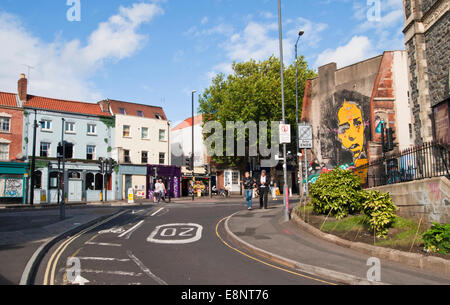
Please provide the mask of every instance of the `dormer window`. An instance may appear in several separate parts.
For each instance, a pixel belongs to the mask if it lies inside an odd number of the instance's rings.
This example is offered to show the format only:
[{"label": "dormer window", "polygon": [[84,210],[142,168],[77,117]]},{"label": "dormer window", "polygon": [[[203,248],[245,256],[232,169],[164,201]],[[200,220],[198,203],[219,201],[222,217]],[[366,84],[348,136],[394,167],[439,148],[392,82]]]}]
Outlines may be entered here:
[{"label": "dormer window", "polygon": [[144,115],[143,111],[139,111],[138,109],[137,114],[139,117],[144,117]]},{"label": "dormer window", "polygon": [[157,114],[155,114],[155,117],[159,120],[163,120],[163,117],[161,115]]},{"label": "dormer window", "polygon": [[119,108],[119,110],[120,114],[125,115],[126,115],[126,110],[123,108]]}]

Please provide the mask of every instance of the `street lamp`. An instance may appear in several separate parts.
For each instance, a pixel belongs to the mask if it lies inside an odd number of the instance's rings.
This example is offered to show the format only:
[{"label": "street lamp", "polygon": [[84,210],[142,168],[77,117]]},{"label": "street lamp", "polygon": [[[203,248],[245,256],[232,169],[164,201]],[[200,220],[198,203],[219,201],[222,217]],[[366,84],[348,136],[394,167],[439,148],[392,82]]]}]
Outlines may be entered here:
[{"label": "street lamp", "polygon": [[[282,121],[284,125],[286,123],[285,112],[284,88],[284,75],[283,54],[282,31],[282,21],[281,4],[281,0],[278,0],[278,21],[279,37],[280,59],[280,63],[281,85],[282,109]],[[287,148],[284,142],[283,146],[284,166],[283,164],[284,178],[284,189],[283,196],[284,208],[285,212],[284,215],[286,221],[289,221],[289,212],[288,199],[289,193],[288,195],[287,176]]]},{"label": "street lamp", "polygon": [[298,49],[298,43],[300,39],[301,36],[303,36],[304,32],[303,30],[300,30],[298,36],[295,46],[295,62],[296,94],[296,141],[297,153],[298,175],[299,197],[301,201],[302,193],[302,184],[300,175],[301,169],[301,164],[299,154],[299,118],[298,97],[298,57],[297,53]]},{"label": "street lamp", "polygon": [[195,178],[194,153],[194,94],[198,91],[194,90],[192,92],[192,152],[191,157],[192,171],[192,179],[193,183],[192,188],[192,201],[196,200],[195,199],[194,189],[195,183]]}]

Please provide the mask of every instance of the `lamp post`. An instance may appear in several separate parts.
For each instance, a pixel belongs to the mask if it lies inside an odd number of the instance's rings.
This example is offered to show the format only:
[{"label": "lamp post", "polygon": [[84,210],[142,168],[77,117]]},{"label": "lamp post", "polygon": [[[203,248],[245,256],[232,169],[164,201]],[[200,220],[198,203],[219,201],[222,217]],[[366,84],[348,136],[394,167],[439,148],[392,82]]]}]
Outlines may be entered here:
[{"label": "lamp post", "polygon": [[[286,123],[285,114],[284,86],[284,75],[283,54],[282,31],[282,23],[281,4],[281,0],[278,0],[278,19],[279,37],[280,59],[280,63],[281,85],[282,109],[282,121],[284,125]],[[283,145],[283,150],[284,162],[283,166],[284,178],[284,187],[283,196],[284,208],[285,212],[284,215],[286,221],[289,221],[289,214],[288,197],[289,195],[287,183],[287,150],[285,142]]]},{"label": "lamp post", "polygon": [[297,156],[298,172],[298,176],[299,198],[301,201],[302,195],[302,183],[301,181],[302,177],[300,176],[301,170],[301,163],[299,153],[299,118],[298,97],[298,51],[298,43],[300,39],[300,38],[304,33],[304,31],[300,30],[298,36],[295,46],[295,62],[296,94],[296,140]]},{"label": "lamp post", "polygon": [[31,173],[31,177],[30,196],[30,205],[34,205],[34,197],[35,177],[35,173],[36,145],[36,136],[38,124],[37,123],[37,111],[35,108],[34,113],[35,111],[35,117],[33,127],[34,128],[33,133],[33,143],[32,156]]},{"label": "lamp post", "polygon": [[195,172],[194,159],[195,161],[194,154],[194,94],[198,91],[194,90],[192,92],[192,152],[191,156],[192,172],[192,179],[193,183],[192,188],[192,201],[196,200],[195,199],[194,187],[195,185]]}]

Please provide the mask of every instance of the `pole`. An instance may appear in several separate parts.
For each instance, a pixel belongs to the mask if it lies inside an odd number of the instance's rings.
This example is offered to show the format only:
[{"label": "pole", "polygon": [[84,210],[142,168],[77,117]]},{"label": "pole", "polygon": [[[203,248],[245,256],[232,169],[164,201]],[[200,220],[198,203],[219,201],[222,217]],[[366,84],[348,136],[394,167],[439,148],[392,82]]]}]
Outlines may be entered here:
[{"label": "pole", "polygon": [[65,219],[65,212],[66,188],[66,182],[65,163],[65,155],[66,151],[65,150],[66,146],[64,142],[65,119],[63,117],[62,120],[62,142],[61,142],[63,146],[62,167],[63,181],[62,194],[62,198],[60,206],[60,219],[63,220]]},{"label": "pole", "polygon": [[194,191],[195,181],[195,166],[194,161],[195,163],[194,152],[194,97],[195,91],[192,91],[192,151],[191,158],[192,170],[193,182],[192,197],[192,201],[195,201],[195,195]]},{"label": "pole", "polygon": [[308,162],[307,153],[307,149],[304,149],[305,156],[304,160],[305,158],[305,206],[308,199],[308,191],[309,193],[308,186]]},{"label": "pole", "polygon": [[[280,59],[280,63],[281,85],[282,111],[282,120],[284,125],[286,123],[285,116],[285,112],[284,89],[284,75],[283,54],[282,31],[282,21],[281,4],[281,0],[278,0],[278,17],[279,37]],[[284,190],[283,194],[285,211],[285,220],[289,222],[289,214],[288,197],[289,195],[287,183],[287,151],[286,144],[283,144],[283,150],[284,162],[283,166],[284,176]]]},{"label": "pole", "polygon": [[297,176],[298,182],[298,192],[299,198],[301,201],[302,197],[301,184],[301,179],[300,175],[301,171],[301,164],[299,156],[299,118],[298,97],[298,48],[297,46],[300,36],[299,36],[295,45],[295,67],[296,89],[296,144],[297,158],[296,158],[298,165],[298,178]]},{"label": "pole", "polygon": [[33,137],[33,147],[32,158],[31,173],[31,177],[30,196],[30,205],[34,205],[34,196],[35,176],[35,169],[36,149],[36,143],[37,123],[37,110],[34,110],[35,112],[34,126]]}]

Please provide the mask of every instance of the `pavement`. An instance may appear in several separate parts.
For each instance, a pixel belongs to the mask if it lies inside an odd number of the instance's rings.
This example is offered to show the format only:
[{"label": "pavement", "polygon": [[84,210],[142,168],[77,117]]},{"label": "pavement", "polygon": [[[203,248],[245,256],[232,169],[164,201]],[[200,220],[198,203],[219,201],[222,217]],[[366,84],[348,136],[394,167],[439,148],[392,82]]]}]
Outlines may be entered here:
[{"label": "pavement", "polygon": [[0,212],[0,284],[19,284],[22,273],[29,259],[36,250],[44,243],[50,239],[58,235],[83,224],[104,216],[117,212],[120,208],[116,207],[97,208],[93,207],[72,207],[66,209],[66,216],[65,220],[61,221],[59,215],[59,209],[44,209],[8,210]]},{"label": "pavement", "polygon": [[[354,283],[367,284],[367,275],[369,268],[373,265],[367,266],[369,256],[348,248],[341,247],[333,243],[325,241],[302,230],[291,221],[287,222],[284,221],[282,205],[273,205],[267,210],[240,211],[229,218],[226,225],[227,229],[231,232],[230,237],[240,246],[255,255],[259,255],[279,263],[290,266],[309,273],[324,277],[328,272],[328,277],[337,280],[342,279],[344,283]],[[450,285],[450,278],[385,260],[381,260],[381,282],[385,284],[406,285]]]}]

